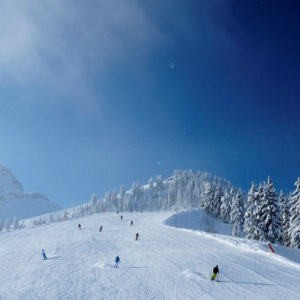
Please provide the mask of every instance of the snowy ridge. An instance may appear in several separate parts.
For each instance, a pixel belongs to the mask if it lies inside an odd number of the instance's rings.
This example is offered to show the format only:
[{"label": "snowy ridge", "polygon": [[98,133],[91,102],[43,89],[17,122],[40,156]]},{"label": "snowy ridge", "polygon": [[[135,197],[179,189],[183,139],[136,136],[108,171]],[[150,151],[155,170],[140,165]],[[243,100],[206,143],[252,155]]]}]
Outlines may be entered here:
[{"label": "snowy ridge", "polygon": [[[278,299],[298,299],[300,291],[299,281],[300,271],[299,265],[262,250],[258,251],[250,245],[260,245],[262,242],[246,241],[250,247],[244,247],[238,242],[234,243],[231,241],[244,241],[242,239],[208,233],[176,228],[162,225],[165,219],[171,218],[172,212],[158,212],[154,213],[123,213],[123,221],[120,220],[120,214],[112,213],[104,213],[59,223],[0,234],[1,253],[0,264],[3,276],[0,282],[0,299],[10,300],[55,299],[73,300],[86,299],[114,299],[118,300],[163,299],[167,300],[198,299],[220,299],[224,300],[241,299],[261,300]],[[212,269],[217,263],[220,269],[219,282],[211,282],[210,277]],[[114,259],[119,254],[121,261],[118,269],[113,269]],[[46,252],[48,260],[42,261],[40,253],[42,247]],[[136,232],[140,233],[140,240],[135,241]],[[178,213],[182,216],[188,217],[188,213]],[[103,231],[99,232],[99,225],[103,225]],[[82,224],[82,229],[78,230],[78,223]],[[132,219],[134,226],[129,226]]]},{"label": "snowy ridge", "polygon": [[55,211],[63,209],[57,204],[50,202],[49,198],[43,194],[37,191],[29,193],[25,193],[22,185],[16,178],[10,170],[0,165],[0,220],[4,222],[6,218],[10,218],[10,222],[15,216],[19,219],[23,219],[28,218]]}]

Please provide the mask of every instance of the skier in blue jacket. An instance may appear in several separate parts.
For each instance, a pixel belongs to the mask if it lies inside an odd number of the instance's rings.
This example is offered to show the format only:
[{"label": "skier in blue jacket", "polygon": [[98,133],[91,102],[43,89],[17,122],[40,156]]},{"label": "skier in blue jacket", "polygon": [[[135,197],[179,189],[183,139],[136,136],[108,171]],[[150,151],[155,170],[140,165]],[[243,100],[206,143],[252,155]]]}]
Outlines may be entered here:
[{"label": "skier in blue jacket", "polygon": [[42,255],[44,260],[48,258],[47,257],[44,250],[42,248],[42,252],[41,255]]},{"label": "skier in blue jacket", "polygon": [[114,268],[117,268],[119,263],[121,263],[119,256],[118,255],[115,259],[115,263]]}]

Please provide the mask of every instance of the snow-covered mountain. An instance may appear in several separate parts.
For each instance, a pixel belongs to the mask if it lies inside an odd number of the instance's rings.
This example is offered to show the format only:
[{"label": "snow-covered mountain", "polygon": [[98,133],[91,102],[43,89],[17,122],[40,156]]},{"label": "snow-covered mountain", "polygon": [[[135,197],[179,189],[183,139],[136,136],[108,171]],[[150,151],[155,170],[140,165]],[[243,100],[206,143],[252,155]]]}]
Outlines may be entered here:
[{"label": "snow-covered mountain", "polygon": [[6,218],[10,218],[12,222],[12,220],[15,216],[19,219],[31,218],[32,217],[60,210],[63,209],[57,204],[53,203],[43,194],[35,191],[31,193],[25,193],[22,185],[16,178],[10,170],[0,165],[0,220],[5,221]]}]

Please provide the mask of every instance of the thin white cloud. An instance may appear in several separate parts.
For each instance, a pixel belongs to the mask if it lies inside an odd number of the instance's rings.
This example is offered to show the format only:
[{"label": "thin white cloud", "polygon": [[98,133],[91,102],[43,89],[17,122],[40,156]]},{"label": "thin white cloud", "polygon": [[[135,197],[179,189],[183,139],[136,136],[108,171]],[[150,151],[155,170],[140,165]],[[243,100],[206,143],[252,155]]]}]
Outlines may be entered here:
[{"label": "thin white cloud", "polygon": [[100,95],[101,93],[101,79],[105,78],[107,72],[111,67],[123,63],[127,64],[131,61],[141,62],[152,49],[162,42],[164,38],[156,25],[150,20],[139,6],[137,0],[132,1],[104,0],[83,1],[29,0],[19,0],[13,1],[1,0],[0,7],[0,81],[15,88],[38,89],[43,88],[51,92],[52,97],[45,97],[39,101],[64,101],[87,107],[94,111],[99,109],[99,94],[95,95],[90,80],[96,73],[100,84]]}]

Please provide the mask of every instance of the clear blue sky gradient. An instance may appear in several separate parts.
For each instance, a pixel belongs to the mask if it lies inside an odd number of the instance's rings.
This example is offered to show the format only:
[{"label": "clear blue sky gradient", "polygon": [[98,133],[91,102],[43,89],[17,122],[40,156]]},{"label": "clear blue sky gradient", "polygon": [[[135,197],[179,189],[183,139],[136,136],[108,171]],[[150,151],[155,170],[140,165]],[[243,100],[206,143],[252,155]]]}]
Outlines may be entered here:
[{"label": "clear blue sky gradient", "polygon": [[124,185],[128,189],[135,180],[145,184],[151,176],[169,177],[175,169],[189,169],[206,171],[225,178],[246,191],[255,182],[264,181],[270,174],[277,189],[289,192],[300,173],[300,98],[300,1],[199,1],[156,0],[148,1],[129,0],[53,1],[47,0],[42,4],[36,0],[0,1],[0,163],[11,169],[27,191],[37,190],[44,193],[53,201],[67,207],[88,201],[93,192],[100,197],[107,191]]}]

